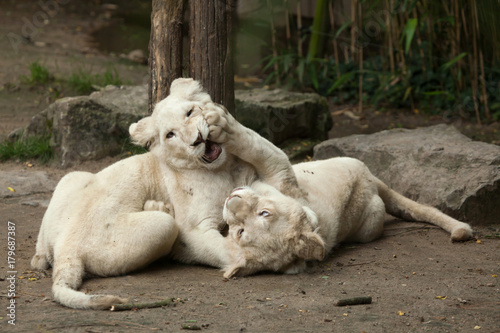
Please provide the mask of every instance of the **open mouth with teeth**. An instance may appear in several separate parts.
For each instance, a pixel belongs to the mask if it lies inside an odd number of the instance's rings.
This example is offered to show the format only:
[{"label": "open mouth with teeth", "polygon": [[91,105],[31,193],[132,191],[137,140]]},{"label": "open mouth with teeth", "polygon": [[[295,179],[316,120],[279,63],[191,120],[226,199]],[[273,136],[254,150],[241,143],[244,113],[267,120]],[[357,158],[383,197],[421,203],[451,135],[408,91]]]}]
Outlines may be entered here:
[{"label": "open mouth with teeth", "polygon": [[215,161],[219,157],[222,152],[222,149],[220,145],[216,143],[209,140],[204,140],[200,132],[199,132],[198,136],[196,140],[191,146],[197,146],[202,143],[205,143],[205,151],[201,158],[205,163],[209,164]]}]

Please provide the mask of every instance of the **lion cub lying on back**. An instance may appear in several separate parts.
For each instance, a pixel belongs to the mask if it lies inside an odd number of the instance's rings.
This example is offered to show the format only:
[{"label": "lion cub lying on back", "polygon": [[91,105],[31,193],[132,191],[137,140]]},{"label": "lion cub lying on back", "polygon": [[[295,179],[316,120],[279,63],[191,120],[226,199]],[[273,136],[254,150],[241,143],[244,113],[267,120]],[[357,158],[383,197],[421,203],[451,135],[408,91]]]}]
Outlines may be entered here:
[{"label": "lion cub lying on back", "polygon": [[299,186],[307,195],[302,202],[284,195],[273,187],[261,182],[255,182],[249,187],[235,189],[226,200],[224,207],[224,218],[229,225],[229,234],[240,247],[244,253],[234,265],[225,271],[224,276],[247,275],[263,270],[269,270],[290,273],[297,273],[305,269],[305,260],[320,260],[337,245],[341,242],[369,242],[382,235],[385,213],[411,221],[425,221],[438,226],[449,232],[453,241],[468,240],[472,235],[472,229],[468,224],[460,222],[431,207],[423,205],[406,198],[392,190],[373,175],[361,161],[350,158],[333,158],[328,160],[303,163],[294,166]]}]

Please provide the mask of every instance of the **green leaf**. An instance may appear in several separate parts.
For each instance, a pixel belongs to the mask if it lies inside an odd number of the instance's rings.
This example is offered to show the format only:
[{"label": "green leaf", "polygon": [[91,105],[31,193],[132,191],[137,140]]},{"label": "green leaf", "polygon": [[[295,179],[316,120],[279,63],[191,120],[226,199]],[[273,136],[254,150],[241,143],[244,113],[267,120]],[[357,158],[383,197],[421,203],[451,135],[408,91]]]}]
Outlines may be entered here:
[{"label": "green leaf", "polygon": [[355,72],[349,72],[344,74],[339,78],[337,79],[327,92],[327,95],[331,94],[334,90],[340,87],[354,76]]},{"label": "green leaf", "polygon": [[403,101],[406,101],[411,92],[412,88],[413,87],[408,87],[405,92],[403,99]]},{"label": "green leaf", "polygon": [[442,69],[446,71],[447,70],[454,64],[461,59],[467,55],[467,54],[468,53],[464,52],[460,54],[446,63],[441,66]]},{"label": "green leaf", "polygon": [[491,110],[495,110],[500,109],[500,102],[496,102],[494,103],[493,103],[489,106]]},{"label": "green leaf", "polygon": [[424,95],[431,96],[442,95],[446,95],[449,93],[445,91],[430,91],[428,92],[423,92]]},{"label": "green leaf", "polygon": [[418,19],[414,18],[410,19],[409,19],[405,26],[403,33],[403,35],[405,38],[405,54],[408,54],[409,49],[414,36],[418,21]]},{"label": "green leaf", "polygon": [[301,58],[303,59],[300,59],[297,69],[297,71],[298,77],[300,82],[303,83],[304,69],[305,63],[305,59]]},{"label": "green leaf", "polygon": [[314,66],[309,66],[310,72],[310,76],[313,86],[315,90],[318,90],[319,86],[319,83],[317,77],[316,70]]},{"label": "green leaf", "polygon": [[262,70],[262,72],[264,72],[272,66],[274,65],[274,63],[278,61],[279,57],[275,57],[271,59],[268,63]]},{"label": "green leaf", "polygon": [[342,32],[344,30],[351,25],[352,21],[350,20],[348,21],[341,26],[337,31],[334,37],[334,39],[338,38],[338,37]]}]

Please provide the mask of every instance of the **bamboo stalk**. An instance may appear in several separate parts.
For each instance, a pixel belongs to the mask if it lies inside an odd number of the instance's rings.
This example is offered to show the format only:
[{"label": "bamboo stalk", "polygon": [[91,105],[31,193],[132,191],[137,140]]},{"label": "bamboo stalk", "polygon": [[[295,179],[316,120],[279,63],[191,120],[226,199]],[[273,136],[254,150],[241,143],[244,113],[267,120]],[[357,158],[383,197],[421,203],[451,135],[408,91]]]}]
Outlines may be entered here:
[{"label": "bamboo stalk", "polygon": [[[481,72],[481,77],[480,75],[479,79],[481,83],[482,91],[481,99],[483,103],[486,118],[489,120],[491,119],[490,111],[488,105],[488,97],[486,89],[484,66],[484,62],[482,50],[480,46],[478,47],[479,57],[479,64]],[[474,3],[474,14],[473,12],[475,23],[475,28],[477,32],[477,38],[479,41],[480,37],[479,21],[478,18],[477,5],[478,4]]]},{"label": "bamboo stalk", "polygon": [[[338,43],[336,38],[333,38],[333,44],[334,56],[336,67],[336,73],[338,79],[341,75],[339,65],[339,64]],[[333,7],[333,3],[329,1],[329,10],[330,24],[332,32],[332,34],[335,30],[334,14]]]},{"label": "bamboo stalk", "polygon": [[388,43],[389,57],[391,74],[395,74],[395,70],[394,53],[392,39],[392,22],[391,18],[392,12],[392,8],[390,7],[389,0],[385,0],[386,9],[389,11],[389,15],[387,15],[386,20],[387,34],[386,32]]},{"label": "bamboo stalk", "polygon": [[[275,26],[273,8],[272,4],[270,0],[267,0],[267,4],[269,11],[271,15],[270,17],[271,29],[271,38],[273,57],[277,58],[278,57],[278,53],[276,43],[276,30]],[[276,84],[280,85],[281,83],[279,68],[278,63],[276,60],[274,63],[274,69],[276,73]]]},{"label": "bamboo stalk", "polygon": [[[406,73],[406,59],[403,46],[400,42],[399,44],[398,42],[399,46],[400,59],[402,67],[404,73]],[[398,20],[397,19],[398,23],[397,29],[398,28],[396,36],[399,36],[395,38],[398,38],[399,41],[401,39],[399,38],[401,35],[405,25],[402,21],[403,21],[402,16],[400,13],[398,16],[397,14]]]},{"label": "bamboo stalk", "polygon": [[479,125],[483,124],[482,123],[480,118],[479,107],[477,100],[477,96],[478,82],[478,77],[477,68],[478,64],[477,35],[475,17],[474,13],[475,9],[475,0],[469,0],[469,5],[470,3],[472,13],[471,14],[472,27],[473,49],[473,53],[472,66],[471,70],[472,80],[471,82],[473,99],[474,106],[477,123]]},{"label": "bamboo stalk", "polygon": [[[433,22],[430,15],[426,15],[427,21],[427,36],[429,41],[428,46],[429,44],[428,54],[429,52],[428,60],[429,58],[429,65],[430,69],[434,69],[433,52]],[[429,10],[427,4],[424,9],[428,12]]]},{"label": "bamboo stalk", "polygon": [[299,58],[303,56],[302,41],[302,35],[301,37],[302,30],[302,19],[301,8],[301,4],[300,0],[298,0],[297,3],[297,31],[298,29],[297,38],[297,45]]},{"label": "bamboo stalk", "polygon": [[[419,49],[419,53],[422,61],[422,67],[423,73],[426,73],[425,56],[424,52],[422,48],[422,41],[421,37],[420,30],[417,25],[416,32],[416,36],[417,44]],[[417,22],[420,22],[418,13],[417,12],[417,11],[415,6],[413,10],[413,15],[417,18]]]},{"label": "bamboo stalk", "polygon": [[[454,7],[455,27],[455,37],[458,48],[460,48],[460,23],[459,25],[460,17],[459,12],[460,10],[458,2],[458,0],[454,0]],[[463,86],[463,76],[459,76],[461,77],[458,80],[458,86],[459,94],[461,90],[462,92]],[[460,59],[457,64],[458,69],[462,69],[463,65],[463,63],[462,59]],[[458,56],[458,51],[457,54]]]},{"label": "bamboo stalk", "polygon": [[481,49],[480,48],[479,52],[481,76],[480,75],[480,80],[482,87],[482,99],[485,110],[485,115],[488,120],[491,120],[491,116],[488,103],[488,97],[485,78],[484,64],[483,53]]},{"label": "bamboo stalk", "polygon": [[291,46],[290,45],[291,37],[290,25],[289,18],[289,13],[288,0],[284,0],[285,16],[285,23],[286,33],[287,47]]},{"label": "bamboo stalk", "polygon": [[[359,55],[359,68],[360,72],[359,79],[359,93],[358,91],[359,97],[359,103],[358,110],[361,114],[363,110],[363,48],[361,45]],[[360,31],[361,31],[362,19],[362,8],[361,3],[358,3],[358,18],[360,27]]]},{"label": "bamboo stalk", "polygon": [[351,39],[350,52],[352,56],[353,60],[353,63],[355,60],[355,46],[356,34],[356,30],[355,26],[356,22],[357,2],[359,0],[352,0],[351,3]]},{"label": "bamboo stalk", "polygon": [[[458,22],[455,22],[455,28],[446,26],[446,33],[450,36],[451,46],[451,53],[450,58],[455,58],[459,53],[458,49],[459,45],[457,39],[457,32]],[[448,17],[456,17],[455,12],[455,4],[456,0],[454,0],[450,5],[450,9],[445,2],[441,2],[444,8]],[[452,79],[458,77],[458,72],[460,68],[458,64],[450,68],[450,73],[451,71]],[[461,90],[459,82],[456,80],[454,80],[456,92],[457,95],[459,95]]]}]

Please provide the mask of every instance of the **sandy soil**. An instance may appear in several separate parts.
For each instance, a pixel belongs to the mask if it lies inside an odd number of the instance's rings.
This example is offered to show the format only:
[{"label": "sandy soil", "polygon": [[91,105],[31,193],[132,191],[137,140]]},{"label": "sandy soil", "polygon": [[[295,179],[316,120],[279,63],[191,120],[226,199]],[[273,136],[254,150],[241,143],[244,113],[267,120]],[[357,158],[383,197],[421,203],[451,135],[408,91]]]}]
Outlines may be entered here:
[{"label": "sandy soil", "polygon": [[[113,332],[161,330],[178,332],[185,325],[213,332],[422,332],[500,332],[500,288],[497,277],[500,272],[500,226],[475,228],[476,239],[463,243],[451,243],[446,232],[425,224],[389,220],[382,238],[369,244],[352,244],[343,246],[331,253],[325,261],[311,266],[305,273],[292,276],[269,274],[226,280],[217,269],[199,266],[190,266],[162,260],[140,271],[114,278],[96,278],[85,281],[82,290],[91,293],[107,293],[128,297],[135,302],[151,302],[175,297],[175,306],[122,312],[72,310],[52,302],[50,270],[45,274],[31,271],[29,263],[34,252],[39,226],[46,208],[41,205],[34,207],[25,203],[50,199],[50,193],[40,193],[21,197],[0,199],[0,331],[39,332]],[[24,25],[23,16],[31,20],[40,9],[37,1],[5,1],[0,4],[0,67],[0,138],[28,122],[31,116],[41,110],[54,99],[46,87],[31,88],[21,82],[20,75],[28,75],[28,63],[41,59],[55,74],[69,73],[76,64],[85,63],[101,68],[111,61],[122,76],[132,84],[142,83],[147,72],[147,67],[120,61],[93,48],[87,34],[104,22],[98,1],[82,7],[72,2],[55,13],[34,38],[37,43],[23,43],[16,53],[6,36],[10,32],[20,34]],[[443,122],[443,118],[371,112],[357,113],[347,106],[333,108],[335,123],[331,137],[359,133],[368,133],[391,127],[413,127]],[[7,257],[8,222],[15,223],[16,317],[15,326],[8,324],[9,267]],[[498,143],[498,124],[480,127],[457,120],[450,120],[473,138]],[[30,168],[21,162],[0,163],[0,171],[27,169],[26,172],[45,171],[55,182],[71,170],[35,164]],[[372,296],[373,304],[342,307],[334,306],[336,300],[356,296]],[[108,158],[100,161],[85,163],[74,168],[95,172],[114,162],[117,158]]]},{"label": "sandy soil", "polygon": [[[119,332],[135,330],[154,330],[177,331],[185,325],[195,325],[207,331],[219,332],[234,331],[263,332],[422,332],[471,332],[477,329],[483,332],[500,331],[500,289],[497,276],[500,272],[500,244],[498,227],[475,228],[477,240],[461,243],[451,243],[446,232],[425,224],[389,220],[383,238],[368,244],[347,244],[332,252],[325,261],[313,265],[304,273],[297,275],[261,274],[256,276],[226,280],[219,270],[209,267],[182,265],[164,259],[140,271],[117,277],[88,279],[81,288],[88,293],[106,293],[128,297],[135,302],[153,302],[168,298],[176,298],[175,306],[170,307],[119,312],[74,310],[63,307],[51,300],[51,270],[45,274],[31,271],[29,263],[35,250],[36,238],[45,207],[33,207],[22,203],[50,199],[50,192],[17,198],[3,199],[0,203],[2,253],[6,254],[7,222],[15,222],[16,242],[16,327],[9,326],[6,307],[8,303],[7,294],[10,285],[6,255],[0,263],[1,331],[44,332]],[[68,171],[35,165],[31,168],[10,162],[0,165],[4,171],[24,169],[47,171],[51,179],[57,180]],[[373,304],[342,307],[334,306],[335,300],[358,296],[372,296]],[[108,159],[104,161],[82,164],[78,169],[96,171],[114,160]]]}]

